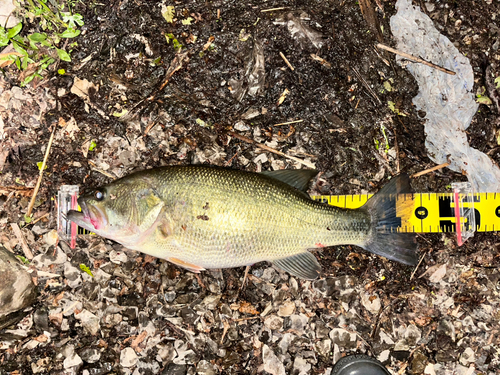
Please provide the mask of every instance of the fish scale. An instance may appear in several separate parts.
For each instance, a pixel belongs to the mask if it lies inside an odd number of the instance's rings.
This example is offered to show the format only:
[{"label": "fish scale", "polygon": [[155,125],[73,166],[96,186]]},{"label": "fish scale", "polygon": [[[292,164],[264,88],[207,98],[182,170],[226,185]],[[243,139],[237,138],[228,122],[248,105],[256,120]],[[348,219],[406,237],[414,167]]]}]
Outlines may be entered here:
[{"label": "fish scale", "polygon": [[[194,271],[205,269],[238,267],[268,260],[281,268],[300,277],[313,278],[318,275],[320,267],[315,258],[306,250],[342,244],[362,246],[375,253],[388,256],[407,263],[413,263],[413,245],[404,245],[398,234],[379,238],[374,242],[377,236],[374,221],[383,220],[387,221],[384,203],[375,208],[378,198],[374,198],[364,207],[354,210],[333,207],[310,199],[304,192],[309,180],[315,173],[307,170],[281,171],[262,174],[208,166],[173,166],[147,170],[135,173],[115,181],[99,190],[104,198],[98,201],[94,195],[81,196],[79,200],[83,213],[70,212],[69,217],[79,225],[118,242],[131,249],[165,259]],[[93,226],[97,221],[99,228]]]}]

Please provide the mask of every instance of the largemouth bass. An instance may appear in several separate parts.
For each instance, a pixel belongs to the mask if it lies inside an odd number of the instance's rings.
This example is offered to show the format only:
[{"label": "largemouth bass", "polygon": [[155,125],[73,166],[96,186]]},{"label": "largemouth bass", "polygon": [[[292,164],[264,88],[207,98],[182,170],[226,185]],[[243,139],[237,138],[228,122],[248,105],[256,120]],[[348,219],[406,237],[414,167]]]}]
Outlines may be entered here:
[{"label": "largemouth bass", "polygon": [[259,173],[207,166],[172,166],[147,170],[131,174],[78,199],[82,212],[70,211],[67,216],[79,226],[115,241],[131,249],[164,259],[194,272],[199,272],[206,269],[232,268],[267,261],[299,278],[314,279],[320,274],[321,268],[315,256],[307,250],[343,244],[357,245],[373,253],[410,265],[416,264],[416,244],[412,235],[390,232],[397,221],[394,202],[388,196],[409,192],[409,178],[402,175],[394,178],[362,207],[355,210],[337,208],[313,200],[305,193],[311,180],[318,172],[313,170],[287,170]]}]

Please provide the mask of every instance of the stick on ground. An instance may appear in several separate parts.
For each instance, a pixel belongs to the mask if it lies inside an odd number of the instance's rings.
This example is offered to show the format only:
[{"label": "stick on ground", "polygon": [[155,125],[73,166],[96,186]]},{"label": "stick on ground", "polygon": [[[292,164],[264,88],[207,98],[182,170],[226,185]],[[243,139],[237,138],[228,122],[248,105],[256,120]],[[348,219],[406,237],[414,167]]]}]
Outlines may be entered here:
[{"label": "stick on ground", "polygon": [[27,216],[30,216],[36,199],[37,194],[41,184],[43,177],[44,170],[49,156],[51,147],[57,127],[57,125],[54,125],[54,128],[50,137],[42,164],[36,186],[34,187],[32,198],[28,207],[27,214]]},{"label": "stick on ground", "polygon": [[450,164],[451,163],[447,162],[436,166],[411,175],[412,178],[415,178],[426,174],[432,172],[446,167],[450,165]]},{"label": "stick on ground", "polygon": [[34,256],[27,244],[27,243],[17,223],[10,223],[11,227],[16,237],[21,245],[23,252],[28,260],[32,260]]},{"label": "stick on ground", "polygon": [[423,64],[438,70],[451,75],[456,75],[456,73],[455,72],[445,68],[439,66],[422,59],[406,53],[384,45],[379,43],[380,44],[376,44],[377,48],[383,49],[403,57],[409,60]]},{"label": "stick on ground", "polygon": [[255,141],[251,139],[241,135],[234,132],[228,132],[230,135],[245,142],[255,145],[255,146],[264,150],[281,156],[290,159],[308,167],[313,169],[316,167],[311,163],[306,161],[286,154],[280,151],[274,149],[265,145],[258,143]]}]

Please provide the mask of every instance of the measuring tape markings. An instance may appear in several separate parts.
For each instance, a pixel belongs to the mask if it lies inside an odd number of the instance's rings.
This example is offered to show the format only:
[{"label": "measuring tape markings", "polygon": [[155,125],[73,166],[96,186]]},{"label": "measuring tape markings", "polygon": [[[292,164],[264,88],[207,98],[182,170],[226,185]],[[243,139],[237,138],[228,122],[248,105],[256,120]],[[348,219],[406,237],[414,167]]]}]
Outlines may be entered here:
[{"label": "measuring tape markings", "polygon": [[[402,194],[388,198],[394,199],[397,217],[401,217],[401,225],[396,230],[403,233],[431,233],[456,232],[456,226],[457,222],[455,212],[454,193],[417,193],[415,194]],[[474,213],[476,225],[475,231],[479,232],[496,231],[500,229],[500,194],[494,193],[475,193],[473,197]],[[361,194],[359,195],[319,196],[312,196],[312,198],[329,204],[333,206],[351,209],[360,208],[373,194]],[[465,212],[471,209],[470,195],[459,194],[460,205]],[[467,227],[467,220],[461,217],[461,223]]]}]

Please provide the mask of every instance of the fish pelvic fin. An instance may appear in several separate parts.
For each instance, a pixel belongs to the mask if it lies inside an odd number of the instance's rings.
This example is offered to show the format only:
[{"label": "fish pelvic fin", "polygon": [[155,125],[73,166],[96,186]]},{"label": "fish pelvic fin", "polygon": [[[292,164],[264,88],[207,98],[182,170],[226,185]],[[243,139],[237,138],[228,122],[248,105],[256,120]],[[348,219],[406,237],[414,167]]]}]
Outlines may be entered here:
[{"label": "fish pelvic fin", "polygon": [[304,252],[293,255],[292,256],[272,261],[272,262],[276,267],[289,273],[294,276],[301,278],[301,279],[312,280],[316,279],[321,273],[321,267],[318,262],[315,256],[311,253],[305,250]]},{"label": "fish pelvic fin", "polygon": [[[409,180],[409,176],[405,174],[397,175],[366,203],[361,209],[367,210],[371,217],[372,226],[371,233],[365,243],[360,246],[373,253],[407,265],[416,265],[418,260],[416,238],[414,234],[406,233],[397,233],[395,229],[401,225],[401,218],[397,216],[396,207],[396,195],[401,194],[409,194],[411,191]],[[412,209],[412,206],[408,206],[407,209]]]}]

